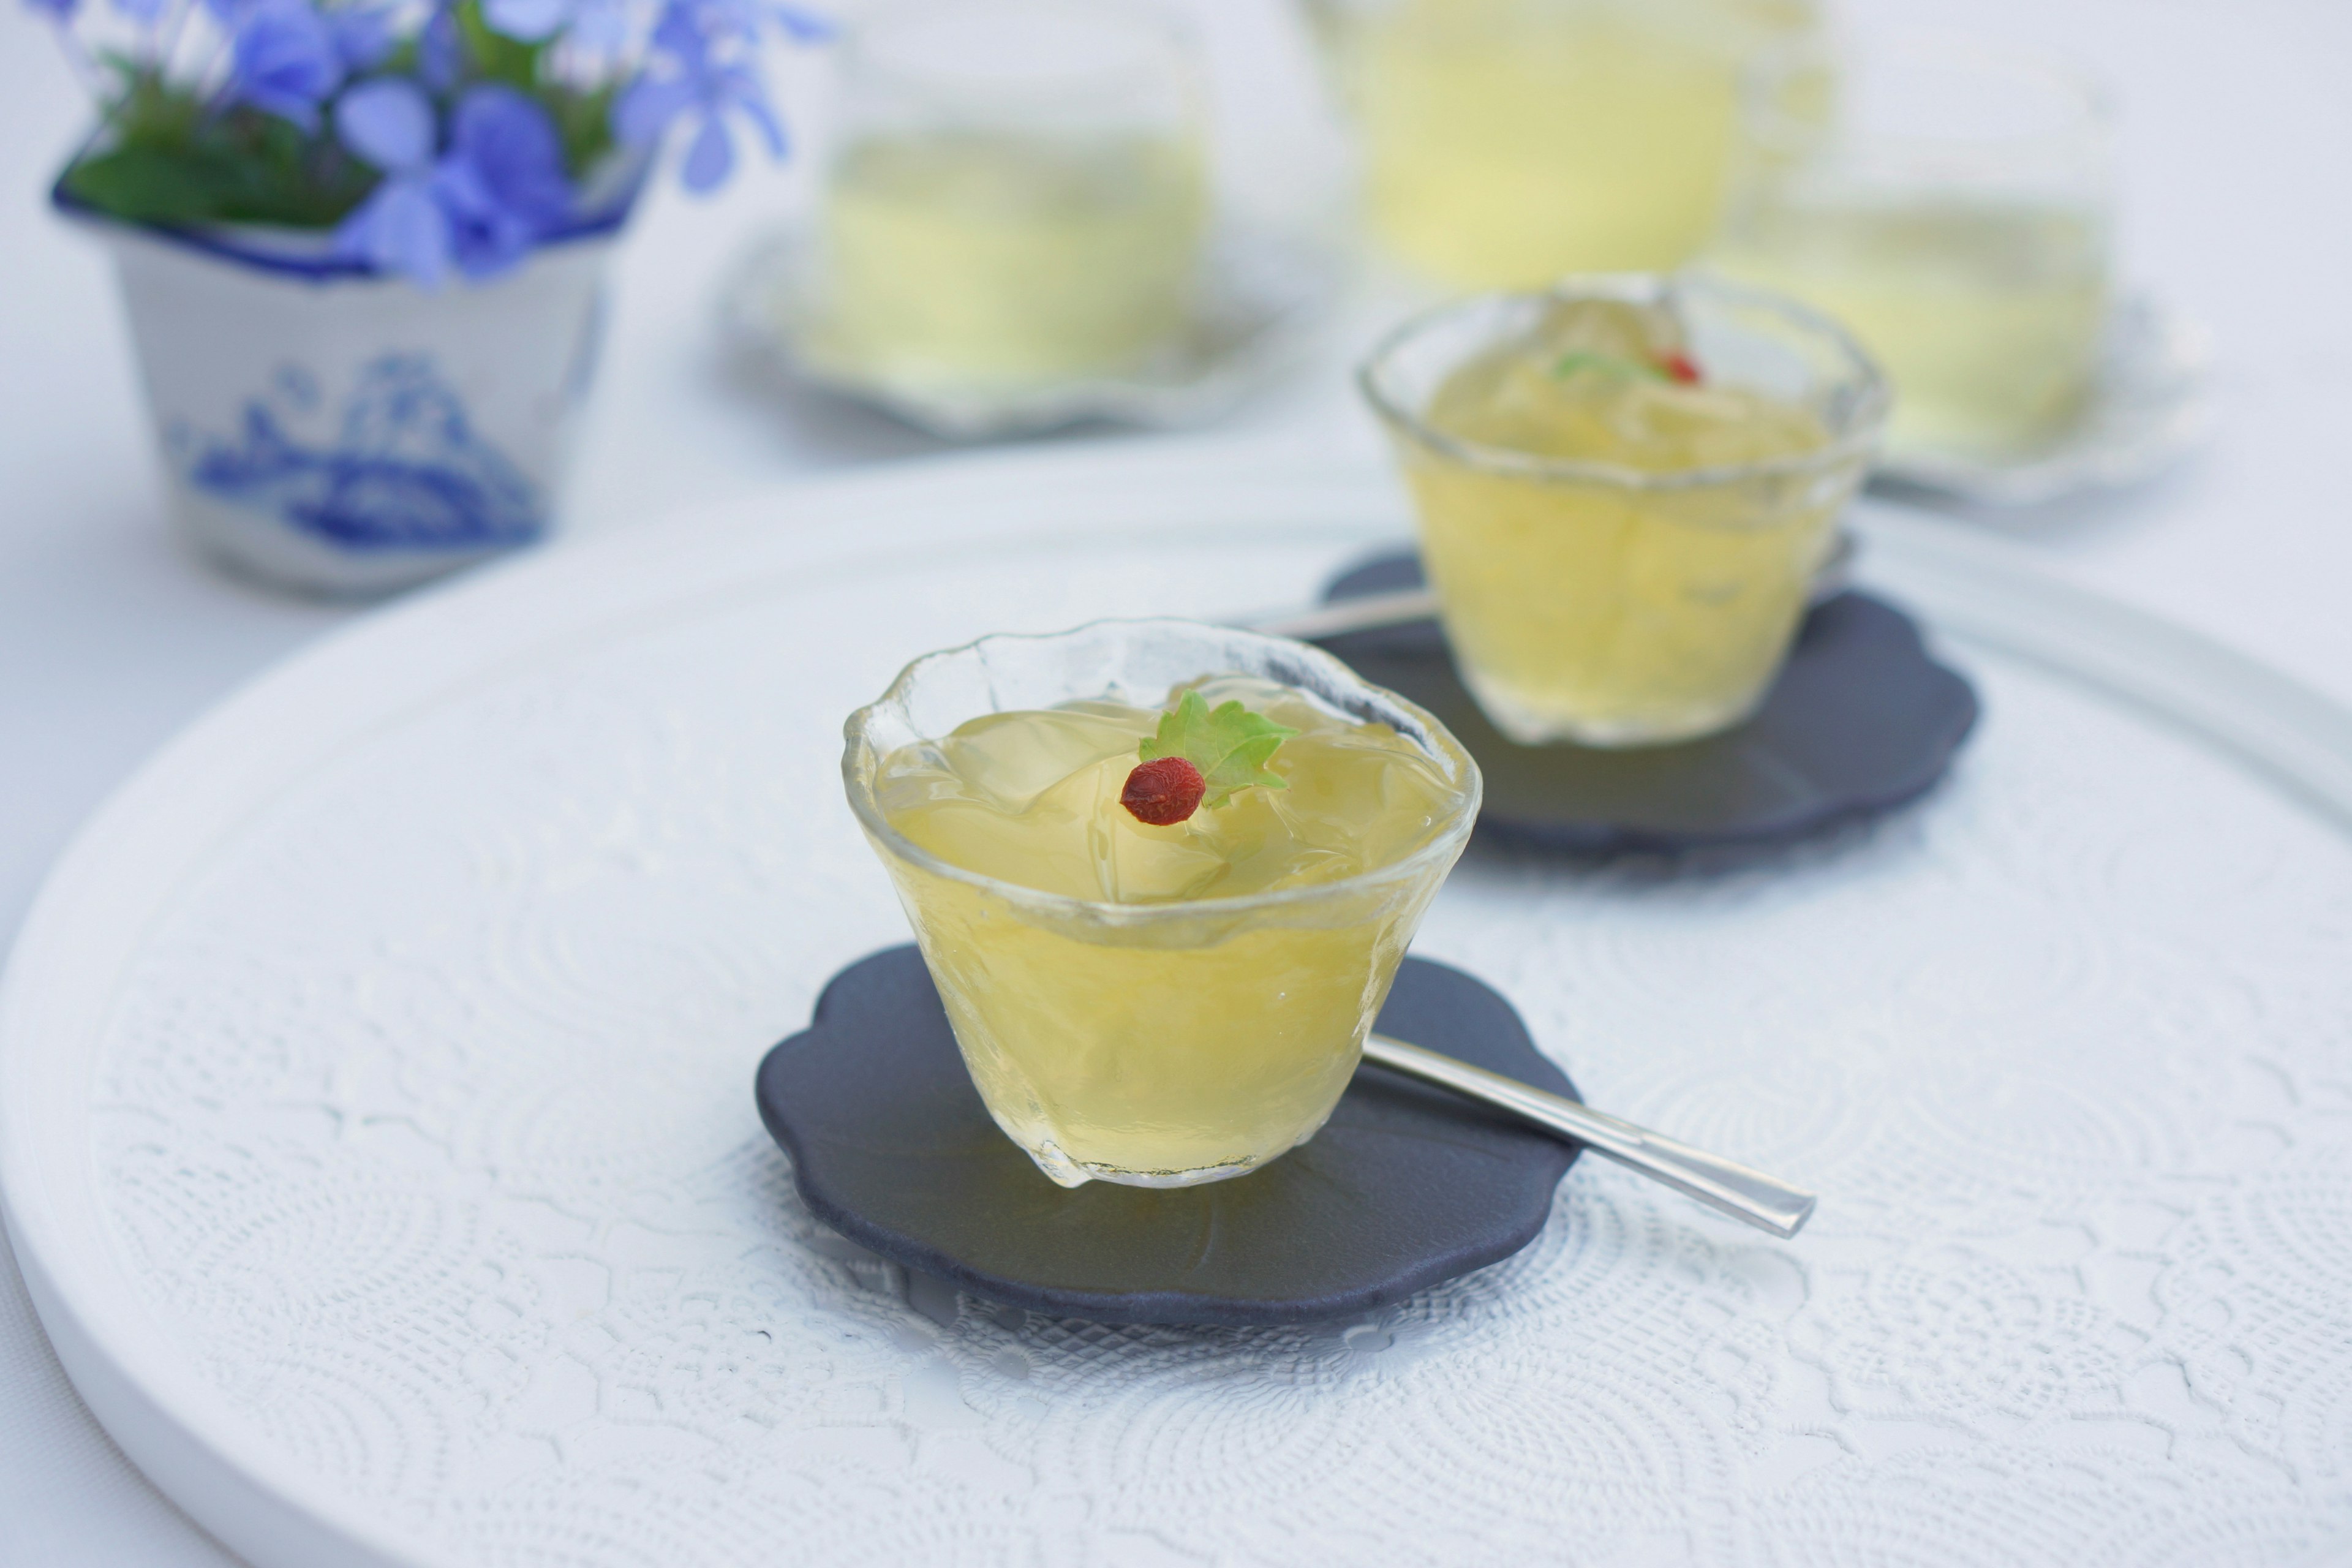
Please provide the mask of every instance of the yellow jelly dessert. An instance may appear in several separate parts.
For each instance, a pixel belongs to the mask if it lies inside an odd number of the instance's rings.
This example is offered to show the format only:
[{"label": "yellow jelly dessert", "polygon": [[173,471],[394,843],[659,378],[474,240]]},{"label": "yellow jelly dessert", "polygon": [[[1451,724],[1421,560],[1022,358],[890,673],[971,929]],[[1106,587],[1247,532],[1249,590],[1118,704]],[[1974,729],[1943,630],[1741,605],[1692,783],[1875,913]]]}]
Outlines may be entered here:
[{"label": "yellow jelly dessert", "polygon": [[1244,1173],[1312,1136],[1336,1103],[1420,918],[1458,851],[1476,800],[1475,770],[1432,720],[1421,739],[1344,716],[1285,684],[1230,674],[1190,683],[1156,710],[1101,698],[983,715],[882,755],[872,774],[872,803],[888,834],[877,836],[975,1081],[996,1121],[1056,1182],[1178,1185]]},{"label": "yellow jelly dessert", "polygon": [[1930,198],[1914,202],[1830,206],[1801,204],[1765,206],[1735,226],[1716,263],[1730,276],[1794,294],[1839,319],[1878,359],[1898,393],[1887,439],[1897,449],[2000,457],[2044,444],[2077,416],[2086,396],[2109,307],[2105,226],[2096,214],[2047,205]]},{"label": "yellow jelly dessert", "polygon": [[1179,331],[1188,312],[1207,208],[1200,149],[1183,138],[1139,132],[1087,136],[1003,132],[954,131],[874,135],[850,147],[835,166],[824,206],[831,313],[824,352],[877,374],[947,383],[1023,382],[1132,369]]},{"label": "yellow jelly dessert", "polygon": [[1385,242],[1407,262],[1444,281],[1470,287],[1536,287],[1569,272],[1670,268],[1696,255],[1712,233],[1724,195],[1735,139],[1738,76],[1743,58],[1766,39],[1803,32],[1812,7],[1791,0],[1400,0],[1335,26],[1348,91],[1362,123],[1371,221]]},{"label": "yellow jelly dessert", "polygon": [[1859,480],[1864,452],[1832,428],[1810,393],[1737,382],[1697,359],[1673,309],[1625,299],[1562,297],[1529,300],[1509,331],[1473,347],[1433,381],[1419,407],[1401,407],[1377,361],[1366,380],[1394,430],[1417,511],[1423,559],[1461,673],[1490,721],[1520,744],[1570,740],[1605,747],[1655,743],[1703,734],[1738,721],[1760,700],[1797,626],[1839,509]]}]

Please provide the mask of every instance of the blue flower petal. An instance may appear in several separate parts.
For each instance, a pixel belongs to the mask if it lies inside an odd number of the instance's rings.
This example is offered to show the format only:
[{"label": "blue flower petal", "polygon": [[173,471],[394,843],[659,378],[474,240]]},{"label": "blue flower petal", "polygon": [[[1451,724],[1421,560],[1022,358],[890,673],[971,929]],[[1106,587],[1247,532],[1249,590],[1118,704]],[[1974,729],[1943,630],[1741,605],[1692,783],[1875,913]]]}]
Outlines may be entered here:
[{"label": "blue flower petal", "polygon": [[772,157],[783,157],[786,146],[783,129],[767,102],[765,91],[758,78],[746,68],[737,67],[723,72],[712,85],[715,98],[732,103],[761,131]]},{"label": "blue flower petal", "polygon": [[455,84],[465,65],[465,48],[462,36],[452,8],[446,4],[438,5],[419,33],[417,43],[417,73],[427,88],[436,92],[445,91]]},{"label": "blue flower petal", "polygon": [[641,76],[622,93],[612,112],[612,127],[616,139],[631,147],[647,147],[658,140],[676,118],[697,100],[693,82],[682,75],[665,78]]},{"label": "blue flower petal", "polygon": [[328,14],[329,26],[340,55],[347,69],[353,72],[371,70],[382,63],[396,44],[390,8],[369,10],[339,8]]},{"label": "blue flower petal", "polygon": [[566,46],[600,58],[610,58],[620,54],[629,44],[636,24],[630,0],[574,0],[572,19],[564,39]]},{"label": "blue flower petal", "polygon": [[406,276],[426,290],[438,289],[449,269],[452,244],[451,225],[433,195],[429,176],[404,174],[388,179],[337,229],[338,250],[368,262],[381,271]]},{"label": "blue flower petal", "polygon": [[452,150],[467,161],[497,204],[537,234],[560,226],[571,215],[574,193],[565,171],[561,140],[551,117],[537,100],[510,86],[486,84],[470,88],[457,104],[452,119]]},{"label": "blue flower petal", "polygon": [[435,128],[432,103],[417,83],[403,78],[382,78],[364,82],[344,92],[334,106],[335,126],[340,140],[354,153],[383,171],[418,170],[431,162],[435,152]]},{"label": "blue flower petal", "polygon": [[816,13],[791,5],[779,4],[772,6],[772,13],[781,29],[797,43],[812,44],[828,41],[835,36],[836,28],[831,20]]},{"label": "blue flower petal", "polygon": [[468,278],[483,279],[509,269],[527,257],[538,235],[531,221],[504,205],[472,161],[463,153],[453,152],[437,165],[431,181],[432,195],[447,220],[454,262]]},{"label": "blue flower petal", "polygon": [[574,7],[572,0],[484,0],[483,16],[493,31],[516,39],[536,42],[549,37],[571,19]]},{"label": "blue flower petal", "polygon": [[733,169],[734,153],[731,138],[721,117],[716,112],[706,113],[690,146],[683,168],[683,182],[688,189],[699,193],[709,192],[723,183]]},{"label": "blue flower petal", "polygon": [[318,106],[341,86],[346,71],[333,37],[322,17],[304,0],[264,0],[237,12],[226,94],[230,101],[246,103],[312,131],[318,123]]}]

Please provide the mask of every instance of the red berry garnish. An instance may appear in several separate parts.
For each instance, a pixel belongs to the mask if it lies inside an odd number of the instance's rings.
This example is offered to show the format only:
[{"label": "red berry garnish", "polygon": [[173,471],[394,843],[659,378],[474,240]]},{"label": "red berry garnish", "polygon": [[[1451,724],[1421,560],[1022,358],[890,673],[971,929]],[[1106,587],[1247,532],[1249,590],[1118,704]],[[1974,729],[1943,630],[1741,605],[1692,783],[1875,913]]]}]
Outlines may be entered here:
[{"label": "red berry garnish", "polygon": [[1677,351],[1665,353],[1658,362],[1660,367],[1675,382],[1685,384],[1698,384],[1702,379],[1702,374],[1697,364],[1685,353]]},{"label": "red berry garnish", "polygon": [[1151,826],[1170,826],[1188,820],[1199,806],[1206,793],[1206,783],[1198,767],[1183,757],[1169,756],[1139,764],[1129,774],[1122,789],[1121,803],[1138,820]]}]

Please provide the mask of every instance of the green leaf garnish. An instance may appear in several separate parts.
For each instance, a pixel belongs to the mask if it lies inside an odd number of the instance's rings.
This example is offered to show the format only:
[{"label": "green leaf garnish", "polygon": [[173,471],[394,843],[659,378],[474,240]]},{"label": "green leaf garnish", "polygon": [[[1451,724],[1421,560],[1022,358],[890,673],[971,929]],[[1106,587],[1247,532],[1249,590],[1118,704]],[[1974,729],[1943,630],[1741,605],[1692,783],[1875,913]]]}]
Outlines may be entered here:
[{"label": "green leaf garnish", "polygon": [[1286,780],[1266,769],[1265,764],[1283,742],[1298,732],[1247,710],[1239,700],[1229,700],[1212,710],[1197,689],[1185,691],[1174,709],[1161,715],[1156,735],[1139,742],[1139,759],[1147,763],[1172,756],[1182,757],[1199,770],[1207,786],[1202,805],[1213,809],[1223,806],[1238,790],[1255,786],[1274,789],[1287,788]]},{"label": "green leaf garnish", "polygon": [[1564,354],[1553,364],[1550,374],[1562,380],[1581,371],[1593,370],[1622,377],[1656,381],[1670,379],[1665,370],[1644,362],[1596,352],[1574,351]]}]

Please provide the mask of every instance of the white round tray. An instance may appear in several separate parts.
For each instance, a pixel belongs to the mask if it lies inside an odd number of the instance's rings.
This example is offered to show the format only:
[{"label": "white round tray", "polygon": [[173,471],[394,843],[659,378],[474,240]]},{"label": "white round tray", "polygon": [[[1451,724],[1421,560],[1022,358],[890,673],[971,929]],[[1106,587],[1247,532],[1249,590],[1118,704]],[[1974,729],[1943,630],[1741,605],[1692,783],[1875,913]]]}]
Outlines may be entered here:
[{"label": "white round tray", "polygon": [[2352,717],[2249,661],[2024,571],[2002,547],[1874,511],[1864,575],[1920,608],[1985,692],[1987,721],[1950,781],[1908,812],[1769,858],[1582,865],[1471,857],[1443,895],[1420,948],[1497,984],[1599,1103],[1822,1190],[1821,1216],[1794,1245],[1769,1243],[1613,1170],[1580,1163],[1544,1236],[1518,1258],[1358,1321],[1282,1332],[1105,1328],[998,1310],[876,1262],[812,1223],[752,1109],[751,1069],[838,967],[904,931],[839,795],[837,724],[912,654],[976,635],[1139,611],[1230,615],[1279,608],[1403,520],[1387,478],[1255,451],[1162,445],[1139,453],[996,456],[811,488],[488,575],[376,617],[260,680],[169,747],[108,805],[58,868],[24,931],[0,995],[0,1188],[33,1298],[77,1386],[130,1455],[198,1521],[258,1565],[1194,1564],[2275,1562],[2352,1535]]}]

